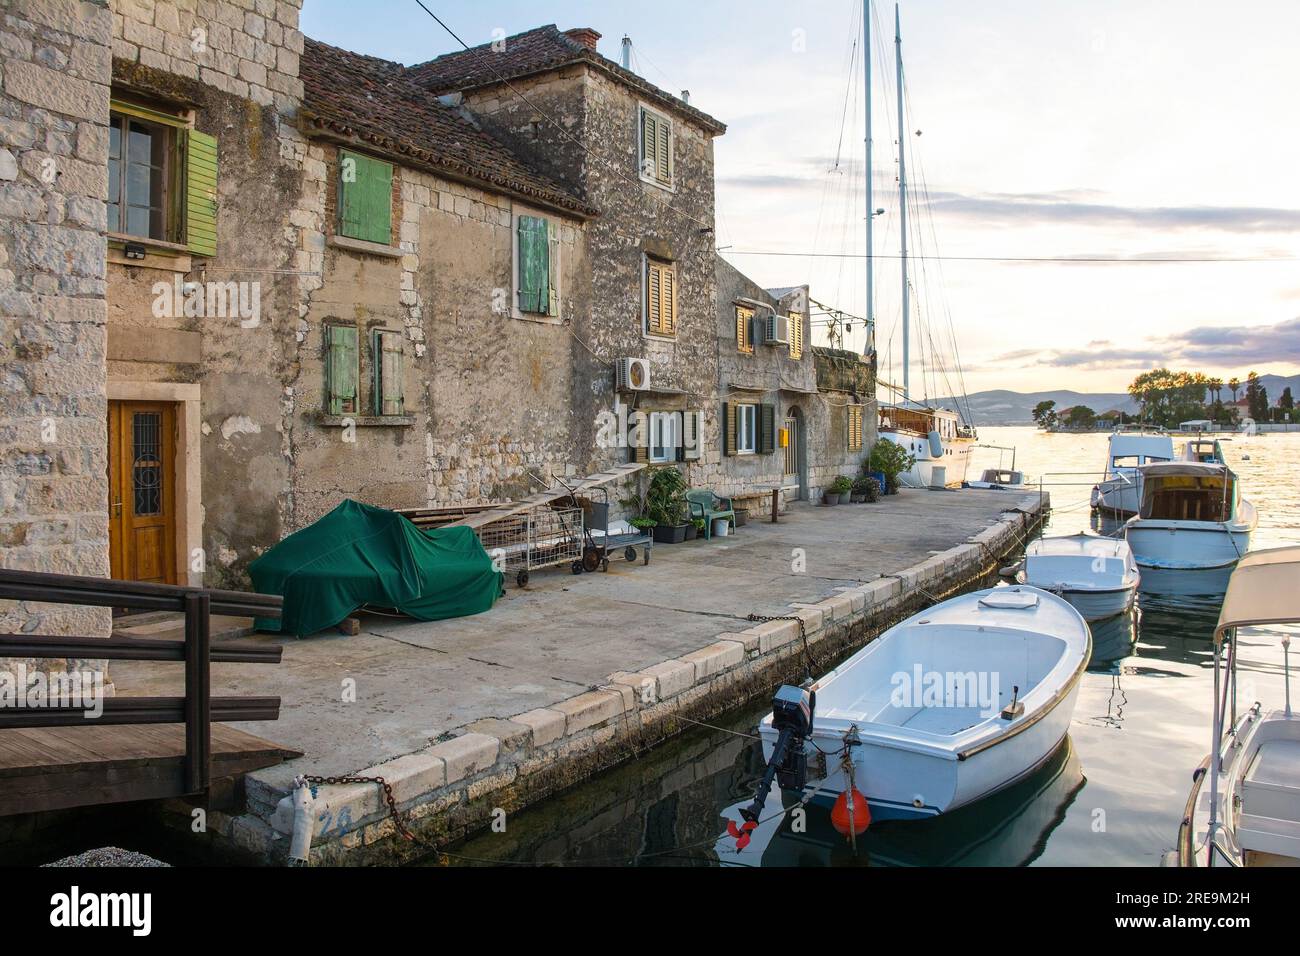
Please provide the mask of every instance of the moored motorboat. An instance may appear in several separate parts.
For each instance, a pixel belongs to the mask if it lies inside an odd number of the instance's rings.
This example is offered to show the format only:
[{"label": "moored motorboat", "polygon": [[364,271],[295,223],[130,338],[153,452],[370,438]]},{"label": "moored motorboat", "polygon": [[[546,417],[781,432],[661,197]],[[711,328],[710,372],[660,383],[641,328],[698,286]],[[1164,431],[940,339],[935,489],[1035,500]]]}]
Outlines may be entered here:
[{"label": "moored motorboat", "polygon": [[969,480],[964,483],[965,487],[981,489],[1004,490],[1028,490],[1029,486],[1025,482],[1024,473],[1018,470],[996,468],[998,469],[984,469],[979,480]]},{"label": "moored motorboat", "polygon": [[1226,465],[1214,463],[1172,462],[1143,466],[1140,470],[1143,493],[1138,515],[1126,522],[1125,535],[1147,586],[1156,586],[1171,573],[1183,576],[1192,571],[1205,580],[1223,578],[1223,582],[1210,590],[1222,590],[1228,573],[1247,552],[1257,521],[1254,505],[1242,498],[1237,477]]},{"label": "moored motorboat", "polygon": [[1017,576],[1019,582],[1053,592],[1066,599],[1089,621],[1101,620],[1121,614],[1132,607],[1139,582],[1139,572],[1130,547],[1124,540],[1093,534],[1081,534],[1042,538],[1032,542],[1026,548],[1024,566]]},{"label": "moored motorboat", "polygon": [[[1051,754],[1067,732],[1081,676],[1088,662],[1091,638],[1087,624],[1076,609],[1060,597],[1033,587],[1013,586],[978,591],[947,600],[892,627],[829,674],[804,689],[784,687],[759,729],[769,769],[745,820],[758,820],[773,775],[785,790],[804,793],[818,803],[832,804],[852,785],[866,798],[873,819],[932,817],[978,800],[1023,778]],[[796,707],[790,704],[801,692],[805,699]]]},{"label": "moored motorboat", "polygon": [[1231,576],[1214,635],[1214,695],[1211,753],[1196,771],[1172,860],[1182,866],[1300,866],[1300,716],[1292,710],[1289,665],[1290,632],[1283,630],[1284,709],[1266,712],[1257,700],[1237,714],[1238,632],[1240,628],[1300,624],[1300,546],[1256,551],[1244,557]]},{"label": "moored motorboat", "polygon": [[1171,461],[1174,457],[1173,438],[1161,431],[1137,430],[1118,430],[1111,434],[1108,443],[1106,468],[1103,480],[1093,487],[1091,494],[1091,505],[1094,510],[1125,516],[1137,514],[1141,499],[1141,466],[1157,462]]}]

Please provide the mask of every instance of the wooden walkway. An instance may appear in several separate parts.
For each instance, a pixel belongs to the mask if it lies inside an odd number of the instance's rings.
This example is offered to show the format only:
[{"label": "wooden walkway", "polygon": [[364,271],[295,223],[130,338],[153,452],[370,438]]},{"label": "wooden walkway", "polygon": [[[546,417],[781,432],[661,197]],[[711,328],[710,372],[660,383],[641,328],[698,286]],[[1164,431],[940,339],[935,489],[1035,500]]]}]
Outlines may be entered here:
[{"label": "wooden walkway", "polygon": [[[186,741],[183,723],[124,726],[76,726],[0,730],[0,816],[90,805],[172,797],[187,792],[184,784]],[[239,775],[298,757],[301,753],[228,726],[213,723],[211,734],[211,780]]]}]

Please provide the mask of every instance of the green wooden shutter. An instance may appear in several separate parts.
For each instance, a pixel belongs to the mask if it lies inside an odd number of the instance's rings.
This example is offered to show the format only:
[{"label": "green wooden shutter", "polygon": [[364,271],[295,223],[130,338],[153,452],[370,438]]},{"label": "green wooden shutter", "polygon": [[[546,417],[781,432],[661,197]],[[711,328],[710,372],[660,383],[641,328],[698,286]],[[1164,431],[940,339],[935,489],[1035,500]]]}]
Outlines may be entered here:
[{"label": "green wooden shutter", "polygon": [[371,157],[345,150],[339,150],[339,232],[343,236],[387,245],[391,243],[392,184],[393,169],[392,164]]},{"label": "green wooden shutter", "polygon": [[637,416],[636,425],[633,431],[634,442],[629,446],[629,461],[645,463],[649,461],[649,448],[651,425],[650,413],[635,412],[631,413]]},{"label": "green wooden shutter", "polygon": [[762,404],[760,408],[760,429],[759,452],[766,454],[772,453],[775,449],[775,406],[771,404]]},{"label": "green wooden shutter", "polygon": [[212,136],[192,129],[184,131],[186,217],[186,244],[191,252],[200,255],[212,256],[216,254],[217,231],[217,140]]},{"label": "green wooden shutter", "polygon": [[665,120],[659,120],[656,138],[657,151],[655,175],[659,182],[666,184],[671,184],[672,178],[671,147],[671,125]]},{"label": "green wooden shutter", "polygon": [[327,412],[331,415],[356,414],[358,409],[357,398],[357,327],[347,325],[327,325],[326,330],[326,346]]},{"label": "green wooden shutter", "polygon": [[393,416],[404,414],[403,372],[403,333],[386,330],[375,330],[372,334],[372,354],[374,385],[373,398],[376,414]]},{"label": "green wooden shutter", "polygon": [[548,314],[550,306],[550,272],[549,267],[550,251],[547,221],[538,217],[521,215],[518,220],[518,294],[520,311],[537,314]]},{"label": "green wooden shutter", "polygon": [[559,279],[559,254],[560,250],[559,233],[556,223],[548,220],[546,224],[547,230],[547,261],[548,291],[547,314],[551,316],[559,316],[560,308],[558,289]]},{"label": "green wooden shutter", "polygon": [[658,154],[657,139],[658,126],[653,115],[649,111],[642,109],[642,118],[641,169],[642,174],[651,177],[655,176],[657,163],[656,158]]},{"label": "green wooden shutter", "polygon": [[738,406],[734,403],[723,403],[723,454],[729,456],[737,455],[738,425]]}]

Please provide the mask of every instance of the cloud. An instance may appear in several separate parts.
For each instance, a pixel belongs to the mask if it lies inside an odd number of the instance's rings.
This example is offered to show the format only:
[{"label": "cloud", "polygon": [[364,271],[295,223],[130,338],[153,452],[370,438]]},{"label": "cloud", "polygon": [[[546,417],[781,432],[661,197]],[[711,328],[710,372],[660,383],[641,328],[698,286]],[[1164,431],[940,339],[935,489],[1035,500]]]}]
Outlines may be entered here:
[{"label": "cloud", "polygon": [[999,355],[992,360],[993,364],[1021,366],[1029,359],[1039,366],[1076,369],[1112,369],[1145,368],[1163,365],[1197,368],[1220,368],[1272,364],[1300,365],[1300,317],[1270,325],[1256,326],[1199,326],[1164,338],[1150,338],[1132,347],[1118,346],[1107,340],[1093,341],[1083,349],[1021,349]]},{"label": "cloud", "polygon": [[1300,209],[1244,206],[1173,206],[1145,207],[1081,201],[1081,196],[1093,194],[1075,189],[1057,192],[1020,194],[996,193],[970,194],[946,191],[931,192],[928,197],[935,214],[991,222],[1030,224],[1064,224],[1107,227],[1120,226],[1177,229],[1203,228],[1231,232],[1300,232]]}]

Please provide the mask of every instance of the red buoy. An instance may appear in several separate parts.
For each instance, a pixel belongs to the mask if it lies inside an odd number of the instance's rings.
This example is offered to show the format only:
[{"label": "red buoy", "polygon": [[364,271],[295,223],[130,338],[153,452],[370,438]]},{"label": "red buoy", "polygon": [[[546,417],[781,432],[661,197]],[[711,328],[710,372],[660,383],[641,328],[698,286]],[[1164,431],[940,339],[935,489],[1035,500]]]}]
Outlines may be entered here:
[{"label": "red buoy", "polygon": [[[850,791],[841,792],[837,798],[831,812],[831,822],[835,829],[844,836],[857,835],[865,832],[870,824],[871,818],[867,798],[854,786]],[[850,797],[853,805],[852,814],[849,807]]]}]

